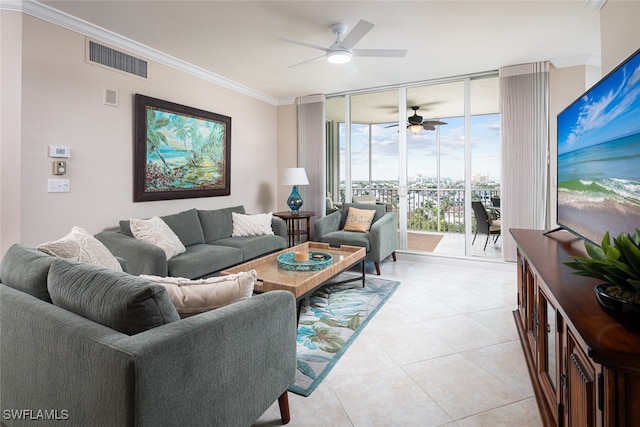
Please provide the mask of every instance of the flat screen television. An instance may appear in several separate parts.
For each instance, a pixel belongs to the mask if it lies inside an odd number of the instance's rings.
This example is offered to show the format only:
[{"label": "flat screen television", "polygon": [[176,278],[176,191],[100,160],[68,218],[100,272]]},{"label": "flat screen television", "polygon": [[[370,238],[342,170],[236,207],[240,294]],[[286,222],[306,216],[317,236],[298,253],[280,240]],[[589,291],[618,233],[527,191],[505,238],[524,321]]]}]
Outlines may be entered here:
[{"label": "flat screen television", "polygon": [[634,233],[636,228],[640,228],[640,48],[561,112],[557,115],[557,223],[560,228],[565,229],[588,241],[599,245],[605,232],[609,231],[611,239],[623,232]]}]

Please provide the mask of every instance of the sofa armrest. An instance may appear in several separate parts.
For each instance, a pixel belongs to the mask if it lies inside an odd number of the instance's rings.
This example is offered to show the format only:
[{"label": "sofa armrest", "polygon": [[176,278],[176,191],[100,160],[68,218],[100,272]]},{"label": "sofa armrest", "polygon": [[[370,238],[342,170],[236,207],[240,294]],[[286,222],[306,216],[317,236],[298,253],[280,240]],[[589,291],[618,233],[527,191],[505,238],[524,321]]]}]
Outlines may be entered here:
[{"label": "sofa armrest", "polygon": [[314,236],[314,240],[320,241],[321,237],[331,232],[338,231],[339,229],[340,223],[342,216],[342,211],[338,210],[315,221],[314,226],[313,232]]},{"label": "sofa armrest", "polygon": [[156,328],[121,340],[117,345],[125,351],[136,355],[136,377],[143,379],[136,384],[136,420],[142,425],[183,425],[186,419],[192,425],[249,426],[270,407],[295,379],[296,361],[296,336],[297,330],[295,300],[289,291],[274,291],[258,295],[243,301]]},{"label": "sofa armrest", "polygon": [[374,261],[381,261],[397,249],[398,227],[397,215],[392,212],[387,212],[379,220],[372,224],[370,231],[371,249],[367,259]]},{"label": "sofa armrest", "polygon": [[282,237],[286,240],[288,240],[287,228],[286,225],[285,221],[281,218],[274,216],[272,218],[272,228],[274,232],[274,234]]},{"label": "sofa armrest", "polygon": [[103,231],[94,236],[107,247],[113,255],[124,259],[126,264],[126,271],[133,275],[138,275],[143,274],[161,276],[167,276],[168,270],[166,255],[164,251],[158,246],[131,237],[116,231]]}]

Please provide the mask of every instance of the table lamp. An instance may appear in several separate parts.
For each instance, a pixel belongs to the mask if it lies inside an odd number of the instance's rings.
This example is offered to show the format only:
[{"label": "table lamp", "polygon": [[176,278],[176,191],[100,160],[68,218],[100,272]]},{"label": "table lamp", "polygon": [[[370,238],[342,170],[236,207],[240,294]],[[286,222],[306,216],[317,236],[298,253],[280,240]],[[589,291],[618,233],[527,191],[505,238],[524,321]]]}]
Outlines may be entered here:
[{"label": "table lamp", "polygon": [[303,203],[303,201],[297,189],[297,185],[308,185],[309,182],[304,168],[286,168],[283,173],[282,185],[291,185],[293,186],[291,194],[287,200],[287,204],[293,214],[297,214]]}]

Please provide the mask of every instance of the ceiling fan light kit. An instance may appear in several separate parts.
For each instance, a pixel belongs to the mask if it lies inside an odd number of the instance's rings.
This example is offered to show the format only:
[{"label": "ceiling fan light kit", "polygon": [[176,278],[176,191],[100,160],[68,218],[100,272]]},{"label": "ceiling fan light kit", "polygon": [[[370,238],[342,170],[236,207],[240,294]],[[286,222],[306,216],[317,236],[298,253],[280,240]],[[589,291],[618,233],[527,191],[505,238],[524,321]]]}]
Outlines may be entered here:
[{"label": "ceiling fan light kit", "polygon": [[423,128],[422,124],[416,125],[415,124],[413,125],[408,126],[408,130],[412,133],[414,134],[418,134]]},{"label": "ceiling fan light kit", "polygon": [[328,51],[326,55],[327,61],[334,64],[343,64],[349,62],[352,58],[352,54],[349,50],[338,49],[336,50]]}]

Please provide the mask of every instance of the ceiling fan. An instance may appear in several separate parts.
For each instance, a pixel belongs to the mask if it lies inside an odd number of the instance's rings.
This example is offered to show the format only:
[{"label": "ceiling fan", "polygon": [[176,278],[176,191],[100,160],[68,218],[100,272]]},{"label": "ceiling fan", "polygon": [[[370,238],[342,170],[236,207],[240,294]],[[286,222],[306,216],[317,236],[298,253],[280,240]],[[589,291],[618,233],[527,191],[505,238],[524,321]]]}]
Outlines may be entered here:
[{"label": "ceiling fan", "polygon": [[360,20],[352,30],[345,36],[347,28],[345,24],[340,23],[332,24],[331,29],[332,33],[336,35],[336,40],[332,45],[327,48],[320,46],[292,39],[281,37],[280,40],[287,42],[304,46],[323,51],[326,53],[321,56],[289,66],[288,68],[295,67],[325,58],[328,62],[338,64],[343,64],[351,62],[352,57],[404,57],[408,51],[404,49],[355,49],[353,48],[375,25],[365,20]]},{"label": "ceiling fan", "polygon": [[[412,106],[411,108],[414,112],[413,116],[409,116],[408,119],[407,129],[415,134],[419,133],[422,129],[427,130],[435,130],[435,126],[440,125],[445,125],[448,123],[437,120],[423,120],[423,117],[417,114],[417,110],[421,107],[417,106]],[[391,127],[398,126],[397,123],[386,127]]]}]

